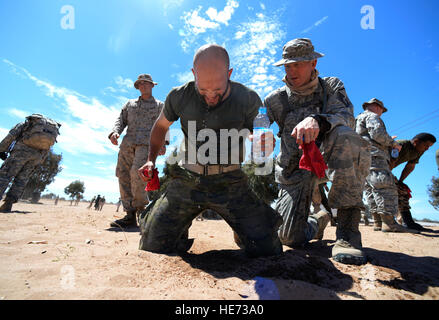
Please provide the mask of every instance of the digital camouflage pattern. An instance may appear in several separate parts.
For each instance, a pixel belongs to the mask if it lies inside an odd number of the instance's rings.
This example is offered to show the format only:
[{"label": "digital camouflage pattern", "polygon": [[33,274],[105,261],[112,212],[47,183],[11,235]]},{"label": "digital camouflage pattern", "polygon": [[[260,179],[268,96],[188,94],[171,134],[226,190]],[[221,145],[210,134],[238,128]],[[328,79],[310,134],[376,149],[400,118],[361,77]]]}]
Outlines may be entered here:
[{"label": "digital camouflage pattern", "polygon": [[[2,197],[10,182],[14,179],[14,180],[5,198],[12,200],[13,202],[17,202],[24,190],[29,178],[35,167],[41,164],[48,155],[48,150],[40,150],[29,147],[19,141],[17,141],[10,155],[3,163],[0,169],[0,198]],[[3,141],[2,146],[3,148]]]},{"label": "digital camouflage pattern", "polygon": [[122,204],[125,211],[135,211],[139,208],[143,208],[149,201],[145,190],[146,182],[142,181],[138,175],[137,171],[147,160],[149,148],[150,132],[163,107],[163,103],[152,97],[147,100],[139,99],[131,99],[124,105],[112,131],[120,135],[126,127],[127,130],[120,147],[116,169],[116,175],[119,181],[119,185]]},{"label": "digital camouflage pattern", "polygon": [[282,59],[275,63],[273,65],[278,66],[290,63],[301,61],[305,61],[314,60],[323,57],[324,55],[320,53],[314,51],[314,47],[310,39],[304,38],[300,38],[289,41],[285,44],[283,48]]},{"label": "digital camouflage pattern", "polygon": [[409,204],[409,200],[411,196],[411,195],[407,189],[407,185],[403,183],[399,183],[398,179],[394,176],[394,182],[397,189],[398,201],[398,207],[400,212],[403,212],[410,211],[411,208]]},{"label": "digital camouflage pattern", "polygon": [[395,141],[390,137],[382,120],[376,113],[366,111],[357,116],[356,121],[356,132],[369,142],[371,146],[371,165],[369,174],[366,179],[365,189],[364,194],[370,210],[372,214],[376,213],[390,215],[396,215],[398,211],[398,193],[394,181],[394,177],[389,167],[390,155],[389,150]]},{"label": "digital camouflage pattern", "polygon": [[[377,157],[390,161],[390,154],[389,150],[392,146],[394,142],[392,138],[387,132],[386,127],[381,117],[374,113],[370,111],[365,111],[356,117],[356,132],[360,135],[365,139],[370,142],[371,146],[371,157]],[[373,168],[374,166],[373,162],[372,164]],[[382,169],[379,166],[378,169]]]},{"label": "digital camouflage pattern", "polygon": [[304,170],[299,169],[299,163],[302,153],[291,133],[296,125],[307,117],[313,115],[321,115],[329,124],[329,130],[318,143],[324,159],[328,166],[327,177],[333,184],[328,195],[329,207],[338,209],[354,207],[363,208],[362,195],[365,179],[370,169],[370,145],[353,130],[354,126],[353,107],[345,91],[343,83],[339,79],[331,77],[322,79],[328,96],[326,110],[323,110],[323,89],[320,83],[312,95],[300,96],[292,93],[288,87],[278,89],[267,96],[264,103],[267,107],[267,113],[271,122],[275,121],[279,124],[281,120],[283,107],[280,98],[280,90],[286,90],[289,103],[295,108],[287,114],[284,120],[284,128],[281,138],[280,152],[276,159],[276,165],[275,170],[276,180],[284,191],[280,193],[285,195],[285,205],[279,204],[278,210],[285,222],[281,227],[279,232],[284,235],[282,240],[298,238],[305,239],[310,237],[298,236],[294,235],[295,230],[304,229],[299,226],[308,220],[309,210],[311,202],[315,176]]},{"label": "digital camouflage pattern", "polygon": [[[282,246],[277,235],[277,230],[282,221],[281,217],[269,206],[255,196],[248,185],[247,177],[241,170],[237,170],[222,174],[205,176],[193,173],[176,165],[172,165],[168,167],[171,179],[166,189],[159,199],[152,203],[140,213],[139,222],[142,236],[139,245],[139,249],[161,253],[176,252],[180,242],[187,242],[187,232],[194,218],[207,209],[213,210],[221,216],[237,234],[247,254],[251,256],[263,256],[281,254]],[[188,246],[184,250],[189,250]]]},{"label": "digital camouflage pattern", "polygon": [[121,144],[136,145],[149,145],[150,135],[151,130],[154,123],[158,117],[163,107],[164,103],[152,97],[145,101],[140,97],[137,99],[130,99],[123,107],[119,116],[116,121],[112,131],[120,135],[127,127],[126,133]]}]

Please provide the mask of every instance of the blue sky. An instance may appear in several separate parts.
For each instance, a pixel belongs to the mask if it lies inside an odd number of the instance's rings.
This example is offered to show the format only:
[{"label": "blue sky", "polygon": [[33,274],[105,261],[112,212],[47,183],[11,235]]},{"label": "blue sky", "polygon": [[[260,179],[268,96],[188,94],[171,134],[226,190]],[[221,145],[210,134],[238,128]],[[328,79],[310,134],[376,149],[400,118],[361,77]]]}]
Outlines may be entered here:
[{"label": "blue sky", "polygon": [[[126,99],[138,97],[138,92],[132,86],[139,73],[149,73],[158,84],[153,90],[153,95],[163,102],[170,89],[192,79],[190,70],[194,51],[204,43],[214,42],[225,46],[231,55],[232,79],[255,89],[263,99],[270,91],[282,85],[283,69],[271,65],[281,57],[283,43],[298,37],[311,37],[317,51],[326,54],[317,64],[321,76],[335,76],[341,79],[354,106],[355,117],[362,111],[362,103],[376,96],[390,109],[383,117],[389,133],[408,140],[420,132],[429,132],[438,137],[439,102],[439,47],[437,14],[439,1],[357,1],[353,0],[319,1],[254,1],[224,0],[210,1],[178,0],[144,1],[26,0],[14,1],[0,0],[0,138],[4,137],[12,127],[30,113],[42,113],[62,123],[61,134],[53,151],[63,154],[63,170],[47,191],[63,195],[63,188],[77,178],[85,182],[87,200],[99,192],[112,202],[118,199],[118,184],[114,174],[118,148],[111,145],[107,137]],[[415,170],[406,180],[413,192],[412,205],[414,218],[439,218],[438,214],[428,202],[427,187],[431,182],[431,177],[438,174],[434,154],[439,145],[435,144],[422,158]],[[364,29],[361,23],[371,11],[361,11],[364,5],[372,6],[374,13],[374,29]],[[74,9],[74,19],[66,20],[67,16],[66,5]],[[398,177],[403,167],[399,167],[394,172]],[[176,122],[172,127],[177,133],[179,126]]]}]

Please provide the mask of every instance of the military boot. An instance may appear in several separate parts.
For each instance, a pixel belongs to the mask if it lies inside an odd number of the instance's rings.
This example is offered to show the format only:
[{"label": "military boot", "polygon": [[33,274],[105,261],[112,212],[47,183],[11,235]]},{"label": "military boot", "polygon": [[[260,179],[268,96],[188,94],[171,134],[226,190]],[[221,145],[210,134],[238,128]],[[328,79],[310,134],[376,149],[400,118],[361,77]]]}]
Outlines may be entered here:
[{"label": "military boot", "polygon": [[381,232],[391,232],[406,233],[410,233],[419,234],[419,231],[413,229],[407,228],[397,223],[393,215],[381,214],[380,214],[383,224]]},{"label": "military boot", "polygon": [[377,213],[372,213],[372,214],[374,221],[374,229],[372,230],[377,231],[381,231],[382,229],[382,221],[380,215]]},{"label": "military boot", "polygon": [[309,216],[317,220],[318,228],[318,230],[314,238],[314,239],[321,240],[322,240],[324,232],[324,230],[329,222],[330,221],[330,217],[329,214],[322,210],[317,213]]},{"label": "military boot", "polygon": [[403,220],[403,226],[408,228],[420,231],[434,231],[431,229],[425,228],[421,225],[415,222],[412,217],[411,213],[408,209],[407,211],[400,212],[401,216]]},{"label": "military boot", "polygon": [[362,250],[361,234],[359,230],[359,223],[361,219],[361,213],[359,208],[348,208],[344,209],[338,209],[337,218],[336,241],[332,250],[332,258],[336,261],[341,263],[358,265],[365,264],[367,260]]},{"label": "military boot", "polygon": [[13,200],[6,198],[4,201],[3,205],[0,208],[0,212],[5,213],[10,213],[12,209],[12,206],[14,202]]},{"label": "military boot", "polygon": [[137,226],[137,222],[136,211],[128,211],[126,215],[126,216],[121,219],[116,220],[111,223],[110,226],[113,227],[118,228],[116,227],[122,228],[133,227]]}]

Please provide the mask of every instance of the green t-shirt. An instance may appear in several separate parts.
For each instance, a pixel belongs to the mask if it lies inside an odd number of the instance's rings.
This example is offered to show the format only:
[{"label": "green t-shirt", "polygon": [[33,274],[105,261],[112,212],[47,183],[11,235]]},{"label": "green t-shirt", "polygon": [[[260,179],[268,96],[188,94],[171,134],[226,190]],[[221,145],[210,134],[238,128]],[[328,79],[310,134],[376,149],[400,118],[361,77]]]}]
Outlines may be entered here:
[{"label": "green t-shirt", "polygon": [[411,163],[418,164],[419,160],[423,153],[418,152],[414,146],[412,144],[410,140],[397,140],[397,141],[402,147],[398,157],[395,163],[395,167],[402,163],[406,162]]},{"label": "green t-shirt", "polygon": [[[219,105],[214,107],[209,107],[196,92],[194,80],[179,87],[173,88],[166,98],[163,112],[167,120],[173,122],[180,119],[181,127],[185,137],[185,141],[182,152],[187,163],[194,163],[195,158],[192,151],[188,159],[188,150],[197,150],[196,162],[203,164],[234,164],[243,162],[245,157],[245,140],[247,135],[239,137],[235,133],[231,139],[226,134],[232,132],[220,129],[237,129],[236,133],[242,134],[252,132],[254,119],[258,113],[258,108],[262,106],[262,101],[256,92],[237,82],[230,81],[231,94]],[[216,150],[206,146],[211,146],[216,137]],[[203,159],[198,158],[199,154],[204,155]],[[210,129],[212,130],[200,131],[203,129]]]}]

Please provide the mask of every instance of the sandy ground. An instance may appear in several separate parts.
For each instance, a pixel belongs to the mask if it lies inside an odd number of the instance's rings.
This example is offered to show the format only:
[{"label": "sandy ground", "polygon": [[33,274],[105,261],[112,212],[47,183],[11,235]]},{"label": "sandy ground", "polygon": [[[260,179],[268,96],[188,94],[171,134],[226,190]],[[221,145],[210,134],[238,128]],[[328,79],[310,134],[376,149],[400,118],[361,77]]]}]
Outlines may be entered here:
[{"label": "sandy ground", "polygon": [[123,231],[112,230],[108,224],[115,219],[123,216],[122,212],[115,212],[116,205],[106,204],[102,211],[88,210],[86,202],[74,207],[61,200],[56,207],[52,201],[42,200],[42,204],[34,205],[22,202],[15,204],[12,213],[0,213],[0,299],[181,299],[185,300],[216,299],[377,299],[407,300],[418,299],[439,299],[439,227],[433,227],[434,232],[417,235],[407,234],[388,234],[373,231],[373,226],[360,225],[365,251],[369,257],[369,263],[363,266],[350,266],[337,263],[331,259],[331,250],[335,237],[335,227],[328,226],[322,242],[314,241],[301,250],[294,250],[284,246],[284,254],[275,257],[248,259],[234,243],[231,228],[222,220],[193,221],[189,236],[195,238],[194,244],[188,253],[182,256],[156,254],[138,250],[139,229],[134,228]]}]

